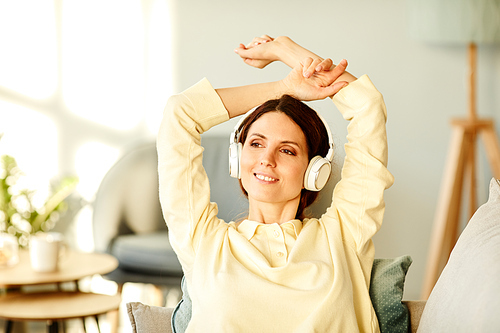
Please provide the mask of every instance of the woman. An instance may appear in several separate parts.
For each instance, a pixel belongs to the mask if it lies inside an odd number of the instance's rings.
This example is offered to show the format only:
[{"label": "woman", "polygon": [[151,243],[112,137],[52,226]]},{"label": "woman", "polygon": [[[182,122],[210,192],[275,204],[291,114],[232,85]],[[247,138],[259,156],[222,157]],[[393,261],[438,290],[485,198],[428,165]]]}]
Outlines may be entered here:
[{"label": "woman", "polygon": [[[236,51],[248,65],[261,68],[274,61],[282,61],[294,69],[281,81],[214,90],[206,79],[168,100],[159,134],[158,143],[161,205],[169,228],[170,241],[182,264],[193,306],[188,332],[378,332],[378,323],[368,294],[374,250],[371,238],[380,227],[384,210],[383,191],[393,183],[392,175],[387,171],[386,112],[382,97],[366,75],[358,79],[345,71],[347,64],[344,60],[335,67],[330,59],[324,60],[285,37],[273,39],[265,35],[246,46],[240,45]],[[301,101],[316,100],[331,97],[349,124],[342,179],[335,188],[331,208],[319,219],[296,219],[304,192],[304,178],[309,162],[308,133],[282,112],[266,112],[250,124],[242,141],[240,179],[249,200],[249,215],[245,221],[227,223],[217,218],[217,205],[210,202],[209,183],[202,166],[202,150],[199,135],[215,125],[242,114],[269,100],[280,98],[287,94]],[[305,111],[304,117],[312,116]]]}]

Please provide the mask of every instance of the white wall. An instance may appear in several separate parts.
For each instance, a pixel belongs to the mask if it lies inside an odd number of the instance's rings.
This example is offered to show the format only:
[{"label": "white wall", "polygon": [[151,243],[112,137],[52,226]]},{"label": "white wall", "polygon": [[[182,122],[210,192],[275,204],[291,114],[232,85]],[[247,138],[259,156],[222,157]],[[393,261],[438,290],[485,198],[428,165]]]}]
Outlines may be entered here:
[{"label": "white wall", "polygon": [[[349,62],[349,71],[358,76],[367,73],[384,96],[389,113],[388,130],[390,153],[389,167],[396,180],[392,188],[386,192],[387,209],[383,228],[375,239],[376,257],[393,257],[405,254],[411,255],[414,261],[407,278],[405,299],[419,299],[430,236],[450,135],[450,117],[465,116],[467,105],[467,56],[465,47],[427,45],[408,37],[406,3],[400,0],[307,1],[289,0],[256,0],[249,2],[226,0],[205,1],[177,0],[172,4],[174,52],[174,91],[181,91],[206,76],[215,87],[222,87],[281,79],[289,71],[283,64],[273,64],[261,71],[243,64],[232,51],[240,42],[247,43],[255,36],[266,34],[273,36],[286,35],[323,56],[330,57],[337,62],[345,57]],[[497,132],[500,128],[500,46],[480,46],[478,50],[479,60],[478,87],[478,111],[483,116],[496,118]],[[333,105],[325,101],[313,104],[331,123],[338,148],[345,142],[346,124]],[[486,201],[487,187],[491,174],[482,156],[479,183],[480,202]],[[213,128],[211,133],[230,133],[233,122]]]}]

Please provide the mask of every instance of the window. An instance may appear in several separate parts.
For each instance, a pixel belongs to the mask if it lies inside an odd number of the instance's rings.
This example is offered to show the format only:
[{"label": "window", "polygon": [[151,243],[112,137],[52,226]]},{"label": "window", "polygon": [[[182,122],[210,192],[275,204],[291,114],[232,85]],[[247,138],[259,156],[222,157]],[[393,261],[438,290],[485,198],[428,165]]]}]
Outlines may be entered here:
[{"label": "window", "polygon": [[[0,2],[0,135],[0,154],[10,154],[18,160],[20,167],[43,194],[51,178],[64,175],[78,175],[81,183],[76,191],[90,203],[102,178],[119,156],[123,147],[145,138],[154,138],[164,106],[171,92],[170,22],[168,6],[166,0],[91,0],[87,1],[65,0],[18,0]],[[86,220],[82,225],[90,226],[89,213],[79,215]]]}]

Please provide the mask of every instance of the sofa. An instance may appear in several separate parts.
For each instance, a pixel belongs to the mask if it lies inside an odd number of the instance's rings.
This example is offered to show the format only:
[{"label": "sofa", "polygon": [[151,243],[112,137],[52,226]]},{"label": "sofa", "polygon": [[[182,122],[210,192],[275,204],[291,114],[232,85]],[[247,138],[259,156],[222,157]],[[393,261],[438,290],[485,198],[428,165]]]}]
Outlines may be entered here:
[{"label": "sofa", "polygon": [[[500,331],[500,271],[500,181],[492,179],[490,185],[489,200],[478,209],[462,233],[445,267],[428,300],[403,300],[404,283],[407,272],[411,264],[411,256],[385,259],[376,259],[373,266],[370,293],[382,332],[496,332]],[[182,331],[189,321],[190,311],[190,300],[183,284],[184,299],[175,309],[148,305],[137,302],[127,303],[127,311],[133,332],[172,332],[172,326],[176,332]],[[212,193],[218,184],[228,184],[235,181],[227,176],[227,160],[219,158],[227,148],[219,149],[214,157],[204,156],[204,165],[211,181]],[[333,177],[321,199],[314,206],[312,211],[313,217],[321,213],[329,204],[332,189],[338,179]],[[206,145],[227,146],[229,141],[225,138],[217,143],[212,143],[210,139],[204,141]],[[211,175],[214,168],[219,175]],[[207,153],[211,148],[205,147]]]}]

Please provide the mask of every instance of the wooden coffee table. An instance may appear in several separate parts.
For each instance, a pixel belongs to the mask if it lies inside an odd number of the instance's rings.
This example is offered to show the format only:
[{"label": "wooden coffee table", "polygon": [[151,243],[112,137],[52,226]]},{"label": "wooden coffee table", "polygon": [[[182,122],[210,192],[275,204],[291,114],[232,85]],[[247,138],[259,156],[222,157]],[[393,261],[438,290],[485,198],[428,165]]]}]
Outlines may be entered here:
[{"label": "wooden coffee table", "polygon": [[[20,291],[11,291],[0,297],[0,317],[7,320],[6,332],[9,332],[12,326],[12,321],[25,321],[40,320],[47,321],[50,332],[58,332],[58,321],[93,316],[97,319],[98,315],[118,310],[122,298],[118,295],[105,295],[78,291],[24,292]],[[118,267],[118,261],[110,255],[93,253],[83,253],[68,251],[61,260],[58,271],[49,273],[42,273],[34,272],[31,268],[28,251],[22,250],[20,254],[19,263],[13,267],[2,269],[0,276],[0,286],[5,288],[22,287],[30,285],[55,284],[71,281],[77,281],[82,278],[96,274],[106,274]]]}]

